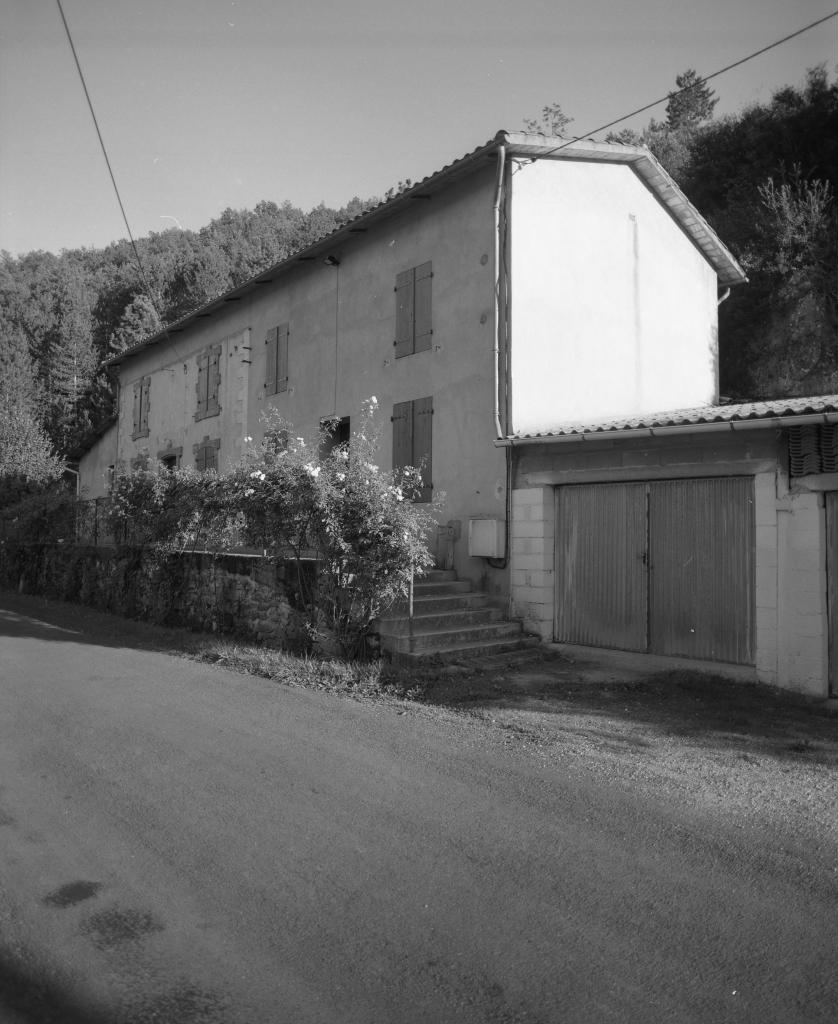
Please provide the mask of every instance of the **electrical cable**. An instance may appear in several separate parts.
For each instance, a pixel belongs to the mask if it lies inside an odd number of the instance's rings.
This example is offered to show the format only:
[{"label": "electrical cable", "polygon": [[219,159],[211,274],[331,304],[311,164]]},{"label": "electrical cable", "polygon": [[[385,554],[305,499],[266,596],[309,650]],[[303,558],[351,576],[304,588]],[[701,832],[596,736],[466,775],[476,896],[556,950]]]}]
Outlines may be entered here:
[{"label": "electrical cable", "polygon": [[[742,58],[706,76],[702,76],[699,81],[645,105],[631,112],[583,134],[580,138],[586,138],[610,128],[677,96],[695,89],[709,81],[745,63],[838,16],[837,10]],[[573,139],[551,149],[539,156],[548,156],[573,144],[577,140]]]},{"label": "electrical cable", "polygon": [[133,236],[105,145],[80,63],[60,0],[56,0],[61,17],[82,85],[101,148],[107,167],[138,267],[141,281],[146,293],[156,312],[161,324],[163,320],[153,294],[149,286],[135,240]]}]

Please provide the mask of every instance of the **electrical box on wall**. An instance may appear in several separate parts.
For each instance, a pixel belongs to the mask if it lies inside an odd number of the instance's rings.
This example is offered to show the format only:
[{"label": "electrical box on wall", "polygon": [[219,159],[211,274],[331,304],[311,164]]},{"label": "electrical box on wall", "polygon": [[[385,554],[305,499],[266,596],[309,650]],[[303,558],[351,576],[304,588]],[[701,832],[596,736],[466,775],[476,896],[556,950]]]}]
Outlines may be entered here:
[{"label": "electrical box on wall", "polygon": [[505,521],[500,519],[486,518],[487,519],[469,519],[468,540],[468,553],[470,557],[503,558],[505,554]]}]

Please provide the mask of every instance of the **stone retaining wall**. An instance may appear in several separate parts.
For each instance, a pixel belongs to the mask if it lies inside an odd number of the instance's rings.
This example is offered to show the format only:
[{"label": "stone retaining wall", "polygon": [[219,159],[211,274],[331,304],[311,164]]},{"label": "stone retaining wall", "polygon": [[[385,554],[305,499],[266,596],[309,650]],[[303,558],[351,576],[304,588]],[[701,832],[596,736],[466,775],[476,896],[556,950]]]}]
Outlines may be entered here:
[{"label": "stone retaining wall", "polygon": [[185,626],[194,630],[229,633],[278,646],[296,647],[303,641],[303,623],[296,610],[298,584],[295,565],[247,555],[212,555],[204,553],[164,554],[151,550],[127,549],[116,550],[68,545],[30,545],[10,542],[0,543],[0,587],[81,603],[101,610],[167,625]]}]

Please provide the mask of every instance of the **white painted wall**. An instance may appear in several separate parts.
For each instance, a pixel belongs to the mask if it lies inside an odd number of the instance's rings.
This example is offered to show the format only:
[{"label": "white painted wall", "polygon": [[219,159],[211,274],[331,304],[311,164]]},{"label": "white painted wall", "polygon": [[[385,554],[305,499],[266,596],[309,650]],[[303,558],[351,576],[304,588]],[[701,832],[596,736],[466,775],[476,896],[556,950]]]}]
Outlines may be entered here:
[{"label": "white painted wall", "polygon": [[547,159],[519,167],[511,178],[511,360],[512,430],[527,433],[541,432],[561,423],[584,422],[712,403],[717,399],[717,292],[715,272],[667,211],[628,166]]}]

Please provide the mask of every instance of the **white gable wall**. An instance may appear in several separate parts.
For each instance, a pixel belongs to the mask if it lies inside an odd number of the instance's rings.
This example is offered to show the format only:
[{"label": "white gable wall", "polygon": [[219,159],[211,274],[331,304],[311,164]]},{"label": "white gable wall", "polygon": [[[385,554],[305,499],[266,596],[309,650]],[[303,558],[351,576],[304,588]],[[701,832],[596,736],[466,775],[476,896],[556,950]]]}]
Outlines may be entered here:
[{"label": "white gable wall", "polygon": [[717,288],[715,271],[642,181],[627,165],[544,159],[517,167],[511,177],[511,310],[511,430],[533,434],[561,423],[581,422],[702,405],[717,400]]}]

